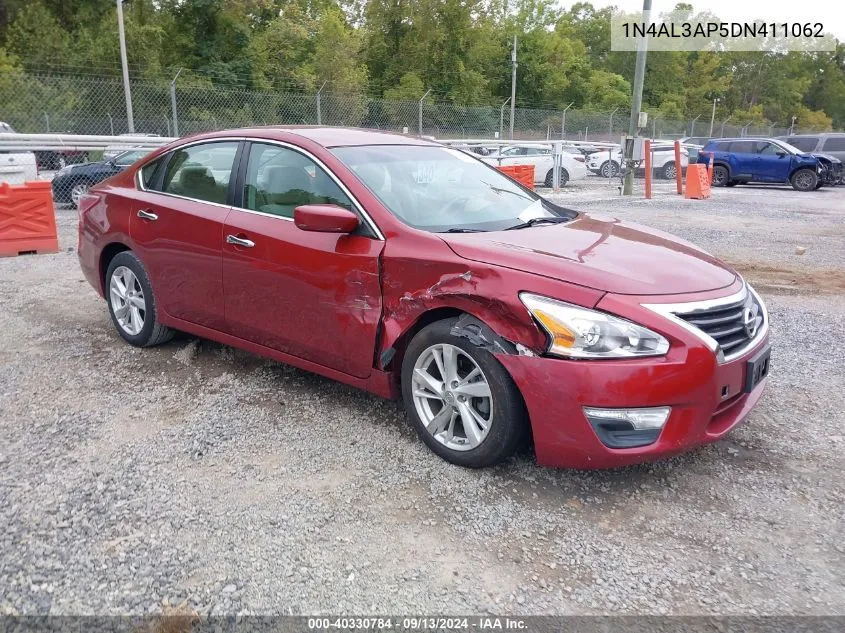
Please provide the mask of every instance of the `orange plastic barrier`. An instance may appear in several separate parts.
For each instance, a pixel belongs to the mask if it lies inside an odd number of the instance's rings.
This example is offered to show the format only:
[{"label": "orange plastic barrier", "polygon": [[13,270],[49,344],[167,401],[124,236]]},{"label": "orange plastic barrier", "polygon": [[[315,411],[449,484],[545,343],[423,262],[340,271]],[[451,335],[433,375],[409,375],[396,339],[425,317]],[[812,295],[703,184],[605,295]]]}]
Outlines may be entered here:
[{"label": "orange plastic barrier", "polygon": [[497,168],[502,172],[519,182],[530,189],[534,189],[534,165],[501,165]]},{"label": "orange plastic barrier", "polygon": [[46,181],[34,181],[18,185],[0,184],[0,256],[14,256],[26,253],[55,253],[59,251],[55,216],[52,198],[51,183]]},{"label": "orange plastic barrier", "polygon": [[686,176],[686,187],[685,198],[692,199],[705,199],[710,197],[711,193],[711,182],[707,168],[704,164],[699,164],[691,164],[687,167]]}]

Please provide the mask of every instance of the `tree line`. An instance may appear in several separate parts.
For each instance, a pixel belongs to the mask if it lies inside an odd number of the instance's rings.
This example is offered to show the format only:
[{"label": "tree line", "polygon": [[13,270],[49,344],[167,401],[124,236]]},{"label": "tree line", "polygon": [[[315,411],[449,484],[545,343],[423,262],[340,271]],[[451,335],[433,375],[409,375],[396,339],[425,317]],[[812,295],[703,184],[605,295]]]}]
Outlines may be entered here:
[{"label": "tree line", "polygon": [[[549,0],[125,0],[124,11],[130,76],[153,83],[168,80],[181,68],[180,85],[241,87],[254,90],[314,93],[322,87],[327,91],[416,102],[428,91],[428,100],[466,106],[487,105],[499,107],[511,94],[511,41],[518,36],[517,106],[561,109],[572,102],[575,108],[607,111],[630,108],[634,53],[610,51],[610,11],[582,1],[563,7]],[[730,116],[735,123],[789,125],[796,116],[796,126],[807,129],[845,128],[845,45],[839,43],[833,53],[698,52],[655,52],[648,56],[643,109],[666,119],[709,119],[715,99],[717,120]],[[120,77],[115,0],[4,0],[0,5],[0,72],[59,73]],[[694,15],[693,5],[679,4],[675,10]]]}]

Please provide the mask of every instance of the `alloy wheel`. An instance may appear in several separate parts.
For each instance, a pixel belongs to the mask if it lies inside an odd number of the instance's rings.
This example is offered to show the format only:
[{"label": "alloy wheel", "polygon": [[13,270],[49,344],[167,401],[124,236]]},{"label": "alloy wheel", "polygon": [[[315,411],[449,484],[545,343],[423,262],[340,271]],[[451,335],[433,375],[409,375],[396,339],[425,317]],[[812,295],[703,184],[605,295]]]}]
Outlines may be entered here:
[{"label": "alloy wheel", "polygon": [[120,266],[113,271],[109,285],[111,305],[115,318],[122,329],[128,334],[134,336],[138,335],[144,327],[146,312],[146,305],[143,290],[137,277],[128,267]]},{"label": "alloy wheel", "polygon": [[73,186],[71,190],[71,198],[74,205],[78,207],[81,197],[88,193],[89,185],[85,183],[80,183]]},{"label": "alloy wheel", "polygon": [[811,172],[804,170],[796,174],[795,178],[795,182],[796,188],[803,191],[811,189],[813,186],[813,176]]},{"label": "alloy wheel", "polygon": [[452,450],[465,451],[478,447],[486,438],[494,420],[493,404],[490,386],[479,365],[459,347],[445,343],[431,346],[422,352],[414,365],[412,383],[414,405],[417,413],[427,430],[437,441]]}]

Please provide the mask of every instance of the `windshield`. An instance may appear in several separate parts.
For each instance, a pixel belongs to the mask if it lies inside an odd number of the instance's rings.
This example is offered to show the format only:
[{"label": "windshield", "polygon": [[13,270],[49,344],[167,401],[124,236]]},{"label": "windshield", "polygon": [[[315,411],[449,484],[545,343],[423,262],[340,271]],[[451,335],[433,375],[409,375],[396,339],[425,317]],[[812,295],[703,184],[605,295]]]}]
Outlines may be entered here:
[{"label": "windshield", "polygon": [[149,154],[149,150],[130,150],[121,153],[114,157],[113,162],[119,165],[129,165]]},{"label": "windshield", "polygon": [[790,144],[784,141],[778,140],[777,139],[776,144],[781,146],[784,150],[791,154],[801,154],[805,153],[805,152]]},{"label": "windshield", "polygon": [[491,231],[507,229],[539,218],[572,219],[577,213],[555,206],[516,184],[491,166],[458,150],[444,147],[398,145],[394,146],[369,146],[339,147],[332,150],[399,220],[413,227],[433,232],[462,231]]}]

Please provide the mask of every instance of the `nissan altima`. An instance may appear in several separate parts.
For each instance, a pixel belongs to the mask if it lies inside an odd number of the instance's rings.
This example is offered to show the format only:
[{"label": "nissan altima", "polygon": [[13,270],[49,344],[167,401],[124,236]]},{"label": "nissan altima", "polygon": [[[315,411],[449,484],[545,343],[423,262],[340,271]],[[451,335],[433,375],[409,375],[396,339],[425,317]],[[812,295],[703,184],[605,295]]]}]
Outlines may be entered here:
[{"label": "nissan altima", "polygon": [[761,397],[769,369],[769,319],[763,300],[735,271],[697,247],[671,235],[609,217],[578,212],[545,200],[472,155],[418,138],[355,129],[297,127],[229,130],[180,139],[97,185],[79,201],[79,257],[85,277],[105,300],[116,332],[129,344],[143,348],[165,342],[178,330],[253,352],[405,403],[408,419],[431,450],[456,465],[482,467],[499,463],[530,441],[540,465],[585,468],[612,467],[670,456],[719,439],[743,421]]}]

